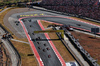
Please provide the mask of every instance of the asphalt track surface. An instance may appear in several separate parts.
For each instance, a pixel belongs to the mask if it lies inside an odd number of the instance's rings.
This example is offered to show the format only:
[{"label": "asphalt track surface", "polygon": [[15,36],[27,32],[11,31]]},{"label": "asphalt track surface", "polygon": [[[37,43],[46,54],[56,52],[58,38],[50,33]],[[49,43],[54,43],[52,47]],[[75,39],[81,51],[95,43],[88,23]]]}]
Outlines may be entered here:
[{"label": "asphalt track surface", "polygon": [[[91,29],[91,28],[96,27],[98,26],[90,24],[77,20],[73,19],[70,19],[70,17],[66,17],[58,14],[59,15],[57,15],[53,13],[42,11],[38,10],[38,11],[31,12],[34,13],[34,12],[37,13],[41,13],[39,14],[44,13],[44,16],[40,16],[28,17],[24,17],[26,18],[22,17],[27,21],[23,22],[27,30],[24,30],[24,31],[29,33],[27,34],[28,33],[24,33],[29,37],[27,38],[31,37],[32,39],[36,39],[38,37],[42,37],[40,38],[45,40],[41,40],[34,42],[33,43],[30,39],[29,41],[31,45],[32,48],[32,43],[35,47],[34,46],[35,50],[33,50],[33,52],[38,51],[39,56],[38,54],[37,57],[38,58],[42,59],[38,61],[41,61],[39,62],[43,61],[44,65],[45,66],[61,66],[61,63],[56,55],[53,50],[48,41],[47,41],[45,36],[43,35],[45,34],[40,34],[32,35],[32,32],[36,30],[42,30],[39,25],[38,26],[37,20],[45,20],[57,23],[63,24],[67,24],[79,29],[82,28],[80,29],[84,29],[88,31],[92,30]],[[17,26],[16,26],[14,22],[10,21],[9,21],[11,25],[15,28],[16,28],[17,32],[23,32],[22,28],[20,24]],[[14,19],[19,19],[17,16],[25,14],[30,14],[30,12],[23,12],[25,13],[20,13],[12,15],[11,17]],[[51,48],[49,49],[51,50],[46,50],[47,47]],[[49,53],[51,56],[51,58],[48,58]],[[33,22],[29,22],[30,18],[32,21]],[[47,46],[42,45],[45,43]],[[41,47],[41,50],[37,48],[40,47]],[[43,52],[43,50],[44,49],[47,51]],[[39,42],[40,42],[40,44],[36,43]],[[29,26],[32,25],[32,27]],[[63,17],[58,17],[61,16]],[[99,25],[98,27],[100,28]],[[22,18],[21,16],[20,18]],[[48,15],[50,16],[47,16]],[[31,36],[28,36],[29,35]]]},{"label": "asphalt track surface", "polygon": [[[32,33],[35,31],[41,30],[40,26],[38,25],[37,20],[45,20],[57,23],[64,24],[68,24],[75,27],[85,29],[90,31],[92,29],[90,28],[96,27],[96,26],[89,24],[77,21],[69,19],[64,17],[65,18],[61,17],[49,16],[44,16],[40,17],[27,17],[23,18],[25,19],[25,22],[23,22],[25,26],[28,31],[29,36],[30,34],[31,40],[33,39],[37,39],[35,38],[41,37],[41,40],[39,40],[35,42],[33,42],[35,46],[35,47],[37,50],[44,64],[44,66],[61,66],[62,65],[54,52],[47,39],[44,34],[37,34],[33,35]],[[49,49],[51,50],[46,50],[47,47],[51,48]],[[48,58],[48,55],[51,55],[51,58]],[[28,21],[31,19],[31,22]],[[45,49],[45,52],[42,50]],[[42,49],[37,48],[39,47]],[[37,43],[38,41],[39,43],[40,44]],[[46,44],[46,46],[43,45]],[[30,26],[31,24],[31,28]]]},{"label": "asphalt track surface", "polygon": [[[41,19],[41,20],[44,19],[44,20],[54,21],[58,23],[62,23],[62,24],[68,24],[76,28],[77,27],[79,29],[80,28],[84,29],[90,32],[91,31],[91,28],[97,27],[90,24],[84,23],[84,21],[79,20],[71,18],[69,16],[61,15],[60,14],[55,14],[56,13],[46,12],[46,11],[36,10],[36,11],[29,11],[29,12],[17,13],[17,14],[14,14],[9,17],[9,22],[11,25],[18,32],[14,33],[16,36],[18,34],[20,35],[20,37],[25,37],[25,34],[24,35],[23,29],[20,24],[17,26],[15,25],[15,23],[13,22],[19,19],[19,18],[22,18],[22,17],[20,17],[20,15],[31,15],[32,14],[34,15],[34,14],[45,14],[42,16],[41,15],[37,15],[40,16],[40,17],[37,18],[37,16],[34,16],[33,19],[37,20],[36,19]],[[60,16],[64,18],[59,18],[57,16]],[[52,16],[52,18],[49,17],[46,17],[46,16]],[[45,16],[44,18],[41,17]],[[55,19],[53,17],[55,17]],[[100,25],[99,28],[100,28]],[[79,24],[81,24],[79,25]],[[46,18],[45,17],[46,17]],[[36,18],[36,19],[35,18]],[[53,18],[53,19],[52,19]],[[57,18],[58,18],[58,19]],[[17,28],[16,28],[17,27]]]},{"label": "asphalt track surface", "polygon": [[[37,21],[35,21],[29,22],[28,19],[25,23],[24,21],[24,24],[27,30],[28,30],[28,34],[30,35],[31,39],[35,39],[39,37],[41,37],[41,40],[37,40],[36,42],[33,41],[34,44],[36,49],[37,49],[38,52],[44,64],[44,66],[61,66],[61,64],[59,60],[51,47],[47,39],[44,34],[36,34],[34,35],[32,34],[34,30],[35,31],[41,30],[40,26],[38,25]],[[51,55],[50,59],[49,57],[48,59],[48,55]],[[47,48],[51,49],[49,50],[45,49]],[[39,47],[42,49],[37,48]],[[29,26],[32,25],[32,27]],[[39,43],[40,44],[37,43],[38,41]],[[46,44],[46,46],[43,45]],[[43,50],[44,48],[45,52]]]},{"label": "asphalt track surface", "polygon": [[63,24],[66,25],[64,24],[69,25],[70,25],[74,27],[83,29],[89,31],[91,31],[91,28],[99,28],[100,31],[100,26],[98,26],[86,23],[75,20],[69,19],[68,17],[64,17],[52,16],[43,16],[39,17],[30,17],[25,19],[31,19],[33,22],[37,20],[45,20],[57,23]]}]

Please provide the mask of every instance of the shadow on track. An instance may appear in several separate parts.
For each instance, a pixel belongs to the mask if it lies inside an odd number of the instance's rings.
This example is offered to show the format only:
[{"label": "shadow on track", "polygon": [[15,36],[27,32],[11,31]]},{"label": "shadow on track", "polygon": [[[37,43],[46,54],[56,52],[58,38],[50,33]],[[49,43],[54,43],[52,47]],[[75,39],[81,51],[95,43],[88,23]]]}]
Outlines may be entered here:
[{"label": "shadow on track", "polygon": [[32,39],[32,41],[56,41],[61,39]]}]

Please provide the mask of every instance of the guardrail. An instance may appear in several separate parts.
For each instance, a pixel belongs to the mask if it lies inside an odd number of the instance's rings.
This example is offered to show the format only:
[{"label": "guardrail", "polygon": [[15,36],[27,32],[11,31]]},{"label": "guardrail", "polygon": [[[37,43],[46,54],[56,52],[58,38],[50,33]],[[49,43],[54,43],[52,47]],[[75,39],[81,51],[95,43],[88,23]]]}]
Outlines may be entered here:
[{"label": "guardrail", "polygon": [[[4,51],[4,53],[6,57],[5,66],[7,66],[8,63],[7,64],[8,60],[9,59],[10,59],[10,61],[8,62],[12,62],[11,61],[11,59],[9,57],[9,56],[6,51],[6,47],[5,49],[4,45],[1,44]],[[11,64],[9,63],[9,64],[9,66],[11,66]]]},{"label": "guardrail", "polygon": [[15,52],[15,53],[19,59],[18,60],[17,66],[21,66],[21,57],[17,50],[9,39],[7,39],[7,40],[13,48]]},{"label": "guardrail", "polygon": [[[10,38],[5,39],[8,41],[13,48],[18,58],[18,61],[17,66],[21,66],[21,57],[17,50],[13,45],[9,39]],[[0,27],[6,32],[4,33],[10,33],[3,27],[0,23]]]},{"label": "guardrail", "polygon": [[93,59],[90,55],[80,44],[77,39],[75,39],[67,29],[63,28],[63,29],[65,32],[64,31],[65,34],[69,39],[76,48],[81,54],[85,60],[89,63],[90,66],[99,66],[99,64],[97,64],[96,60]]}]

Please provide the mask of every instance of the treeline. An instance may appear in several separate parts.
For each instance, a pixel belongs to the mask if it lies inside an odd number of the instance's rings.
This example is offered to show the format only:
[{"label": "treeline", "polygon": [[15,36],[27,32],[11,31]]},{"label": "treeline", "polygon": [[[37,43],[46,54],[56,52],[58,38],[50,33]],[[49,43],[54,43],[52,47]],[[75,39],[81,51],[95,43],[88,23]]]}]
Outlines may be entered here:
[{"label": "treeline", "polygon": [[[8,1],[0,2],[0,7],[7,6],[11,6],[12,4],[16,4],[15,5],[19,3],[17,0],[15,1]],[[28,1],[23,1],[26,2]]]},{"label": "treeline", "polygon": [[1,2],[0,5],[0,7],[9,6],[11,6],[13,4],[17,4],[15,3],[5,2]]},{"label": "treeline", "polygon": [[33,2],[37,1],[41,1],[39,0],[9,0],[11,1],[7,0],[1,0],[0,3],[0,7],[7,6],[11,6],[12,4],[16,4],[15,5],[20,3],[24,3],[28,2],[32,1],[30,2],[35,1]]},{"label": "treeline", "polygon": [[0,0],[0,4],[2,2],[8,2],[12,3],[21,2],[25,2],[36,1],[42,1],[40,0]]},{"label": "treeline", "polygon": [[25,2],[26,1],[27,2],[31,0],[0,0],[0,2],[12,2],[10,3],[19,2]]}]

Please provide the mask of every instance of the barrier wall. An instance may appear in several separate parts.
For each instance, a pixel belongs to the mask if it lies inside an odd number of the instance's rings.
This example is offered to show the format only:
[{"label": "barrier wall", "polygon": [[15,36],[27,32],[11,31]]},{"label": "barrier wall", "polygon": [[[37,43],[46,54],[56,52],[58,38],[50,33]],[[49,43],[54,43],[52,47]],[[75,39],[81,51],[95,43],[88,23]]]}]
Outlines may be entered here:
[{"label": "barrier wall", "polygon": [[[80,64],[72,53],[71,51],[70,53],[70,51],[67,47],[65,43],[64,44],[62,37],[58,34],[60,33],[56,33],[59,38],[66,48],[69,52],[79,65],[79,66],[84,65],[82,63]],[[53,29],[53,30],[57,30],[54,26]]]},{"label": "barrier wall", "polygon": [[68,30],[63,28],[64,32],[65,30],[65,35],[67,36],[74,46],[81,54],[86,61],[87,61],[90,66],[99,66],[99,64],[97,64],[96,60],[92,58],[88,52],[81,46],[77,39],[74,38]]},{"label": "barrier wall", "polygon": [[[21,66],[21,57],[17,50],[13,45],[9,39],[10,38],[5,39],[8,41],[13,48],[18,58],[18,61],[17,66]],[[3,27],[0,23],[0,27],[6,32],[4,33],[10,33]]]},{"label": "barrier wall", "polygon": [[[77,39],[74,38],[69,31],[65,28],[63,28],[65,36],[68,37],[71,42],[74,46],[81,54],[85,61],[87,61],[90,66],[99,66],[99,64],[97,64],[97,61],[91,57],[89,53],[81,46]],[[63,44],[64,44],[62,40],[61,36],[58,35],[58,33],[56,33],[61,40]],[[79,65],[81,64],[75,59]],[[55,26],[53,29],[56,30]],[[73,56],[72,53],[71,55]],[[65,46],[66,48],[66,45]]]}]

